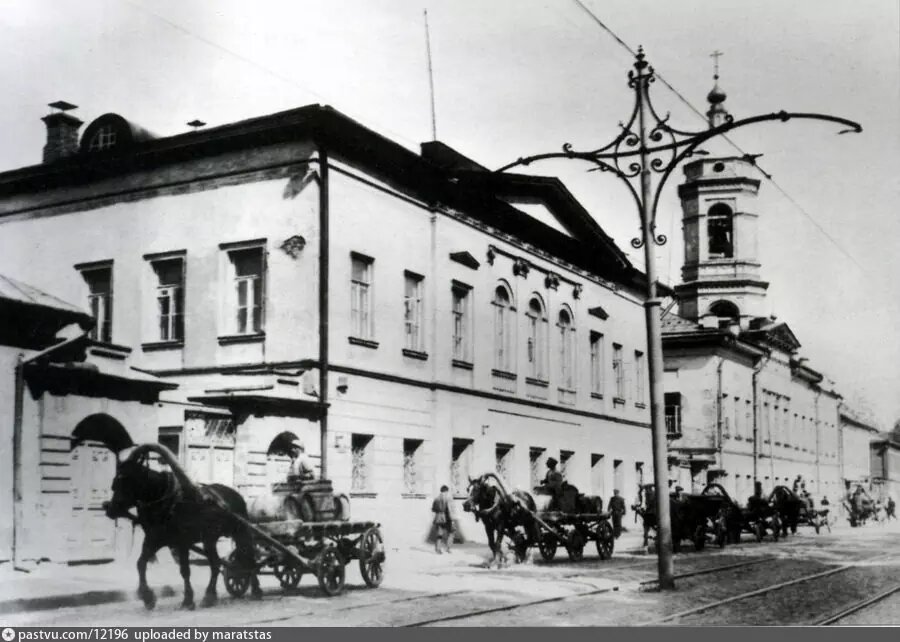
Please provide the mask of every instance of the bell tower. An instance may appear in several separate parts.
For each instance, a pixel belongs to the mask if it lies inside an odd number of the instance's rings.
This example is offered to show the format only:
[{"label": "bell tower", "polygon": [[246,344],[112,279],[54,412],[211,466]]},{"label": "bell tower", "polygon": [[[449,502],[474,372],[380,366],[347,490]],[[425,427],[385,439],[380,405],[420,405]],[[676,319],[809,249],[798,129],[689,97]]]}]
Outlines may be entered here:
[{"label": "bell tower", "polygon": [[[675,287],[679,303],[679,314],[688,319],[705,322],[718,327],[727,327],[737,322],[745,330],[750,318],[766,316],[765,297],[768,283],[761,278],[758,248],[758,215],[756,205],[760,181],[754,177],[754,165],[745,157],[706,158],[684,165],[685,181],[678,189],[683,213],[684,259],[681,284]],[[718,87],[718,58],[714,86],[708,97],[710,108],[708,115],[710,128],[715,128],[731,119],[724,105],[726,94]]]}]

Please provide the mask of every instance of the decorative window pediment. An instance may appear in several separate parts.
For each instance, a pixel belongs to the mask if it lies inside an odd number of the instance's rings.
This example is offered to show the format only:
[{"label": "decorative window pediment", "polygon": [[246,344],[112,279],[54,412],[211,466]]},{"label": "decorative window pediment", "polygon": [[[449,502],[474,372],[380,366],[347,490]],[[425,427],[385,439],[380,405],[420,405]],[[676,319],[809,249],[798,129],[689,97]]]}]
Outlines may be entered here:
[{"label": "decorative window pediment", "polygon": [[609,315],[601,306],[597,306],[589,309],[588,314],[597,318],[604,320],[608,319]]},{"label": "decorative window pediment", "polygon": [[476,270],[480,267],[480,263],[472,254],[467,251],[453,252],[449,256],[451,260],[474,270]]}]

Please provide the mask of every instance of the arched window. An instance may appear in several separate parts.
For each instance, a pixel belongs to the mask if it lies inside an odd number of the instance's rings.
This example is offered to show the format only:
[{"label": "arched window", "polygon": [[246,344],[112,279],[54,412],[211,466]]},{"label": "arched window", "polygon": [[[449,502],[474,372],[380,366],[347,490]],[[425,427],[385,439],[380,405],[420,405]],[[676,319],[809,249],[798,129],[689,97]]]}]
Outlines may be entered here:
[{"label": "arched window", "polygon": [[740,315],[739,308],[733,302],[725,300],[721,300],[712,304],[709,309],[710,314],[716,316],[719,320],[718,324],[720,328],[726,328],[733,323],[738,322]]},{"label": "arched window", "polygon": [[494,365],[495,369],[506,372],[514,372],[515,367],[514,358],[514,339],[513,335],[514,307],[511,293],[505,284],[499,284],[495,290],[493,302],[494,308]]},{"label": "arched window", "polygon": [[733,258],[733,214],[731,208],[723,203],[717,203],[710,208],[707,218],[708,253],[710,257],[727,258]]},{"label": "arched window", "polygon": [[557,326],[559,333],[559,354],[560,376],[559,387],[568,390],[575,390],[575,359],[574,355],[575,337],[575,331],[572,312],[565,306],[559,313]]},{"label": "arched window", "polygon": [[100,127],[92,137],[89,143],[88,151],[99,151],[111,148],[117,143],[117,132],[111,124]]},{"label": "arched window", "polygon": [[539,297],[535,296],[530,300],[526,314],[528,320],[527,325],[527,356],[529,367],[529,376],[535,379],[547,381],[546,364],[546,319],[544,306]]}]

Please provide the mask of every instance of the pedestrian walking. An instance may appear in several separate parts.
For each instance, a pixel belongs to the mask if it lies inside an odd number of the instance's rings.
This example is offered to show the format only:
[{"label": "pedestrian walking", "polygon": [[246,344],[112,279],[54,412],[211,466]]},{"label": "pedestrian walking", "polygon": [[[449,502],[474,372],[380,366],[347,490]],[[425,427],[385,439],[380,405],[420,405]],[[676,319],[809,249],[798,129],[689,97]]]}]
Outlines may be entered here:
[{"label": "pedestrian walking", "polygon": [[887,500],[886,507],[886,519],[896,519],[895,510],[896,506],[894,500],[890,495]]},{"label": "pedestrian walking", "polygon": [[613,523],[614,537],[617,538],[622,534],[622,519],[626,511],[625,502],[623,497],[621,497],[618,489],[613,490],[614,495],[609,501],[609,510],[611,514]]},{"label": "pedestrian walking", "polygon": [[442,555],[441,545],[442,539],[447,553],[451,553],[451,546],[453,535],[453,526],[452,497],[446,484],[440,487],[440,494],[434,499],[432,504],[433,522],[432,522],[435,529],[435,552]]}]

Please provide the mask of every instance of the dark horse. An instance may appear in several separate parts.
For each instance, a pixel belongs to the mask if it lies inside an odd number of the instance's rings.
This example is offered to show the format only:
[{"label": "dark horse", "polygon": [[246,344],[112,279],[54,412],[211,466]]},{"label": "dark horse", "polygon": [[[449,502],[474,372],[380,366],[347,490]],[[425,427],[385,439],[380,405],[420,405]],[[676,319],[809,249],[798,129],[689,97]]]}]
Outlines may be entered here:
[{"label": "dark horse", "polygon": [[[156,602],[155,594],[146,581],[146,565],[162,547],[169,547],[179,564],[184,584],[183,608],[194,609],[193,592],[190,581],[189,551],[200,550],[193,545],[200,542],[210,565],[210,578],[201,606],[212,606],[217,600],[216,585],[221,563],[216,544],[219,537],[231,537],[235,544],[234,562],[249,570],[254,568],[254,550],[251,532],[246,525],[247,515],[246,503],[240,494],[227,486],[216,484],[194,486],[186,477],[169,451],[155,445],[138,446],[118,468],[112,485],[113,497],[105,506],[107,516],[113,519],[121,517],[130,519],[142,527],[144,534],[143,546],[137,565],[139,576],[138,596],[142,599],[147,609],[152,609]],[[146,466],[149,451],[158,452],[177,473],[153,471]],[[250,570],[254,598],[262,595],[256,575]],[[138,510],[136,517],[129,512],[133,506]]]},{"label": "dark horse", "polygon": [[798,524],[800,520],[801,513],[806,507],[805,502],[786,486],[776,486],[772,491],[769,497],[769,502],[774,508],[779,518],[783,537],[787,537],[789,529],[792,534],[796,534]]},{"label": "dark horse", "polygon": [[473,513],[476,519],[483,521],[489,545],[493,555],[489,564],[496,562],[499,567],[505,559],[501,546],[504,536],[508,536],[512,542],[518,561],[524,561],[528,548],[539,541],[539,533],[537,524],[534,518],[536,507],[533,497],[526,492],[517,490],[508,493],[498,477],[492,473],[487,473],[477,478],[469,480],[468,496],[463,505],[464,510]]}]

